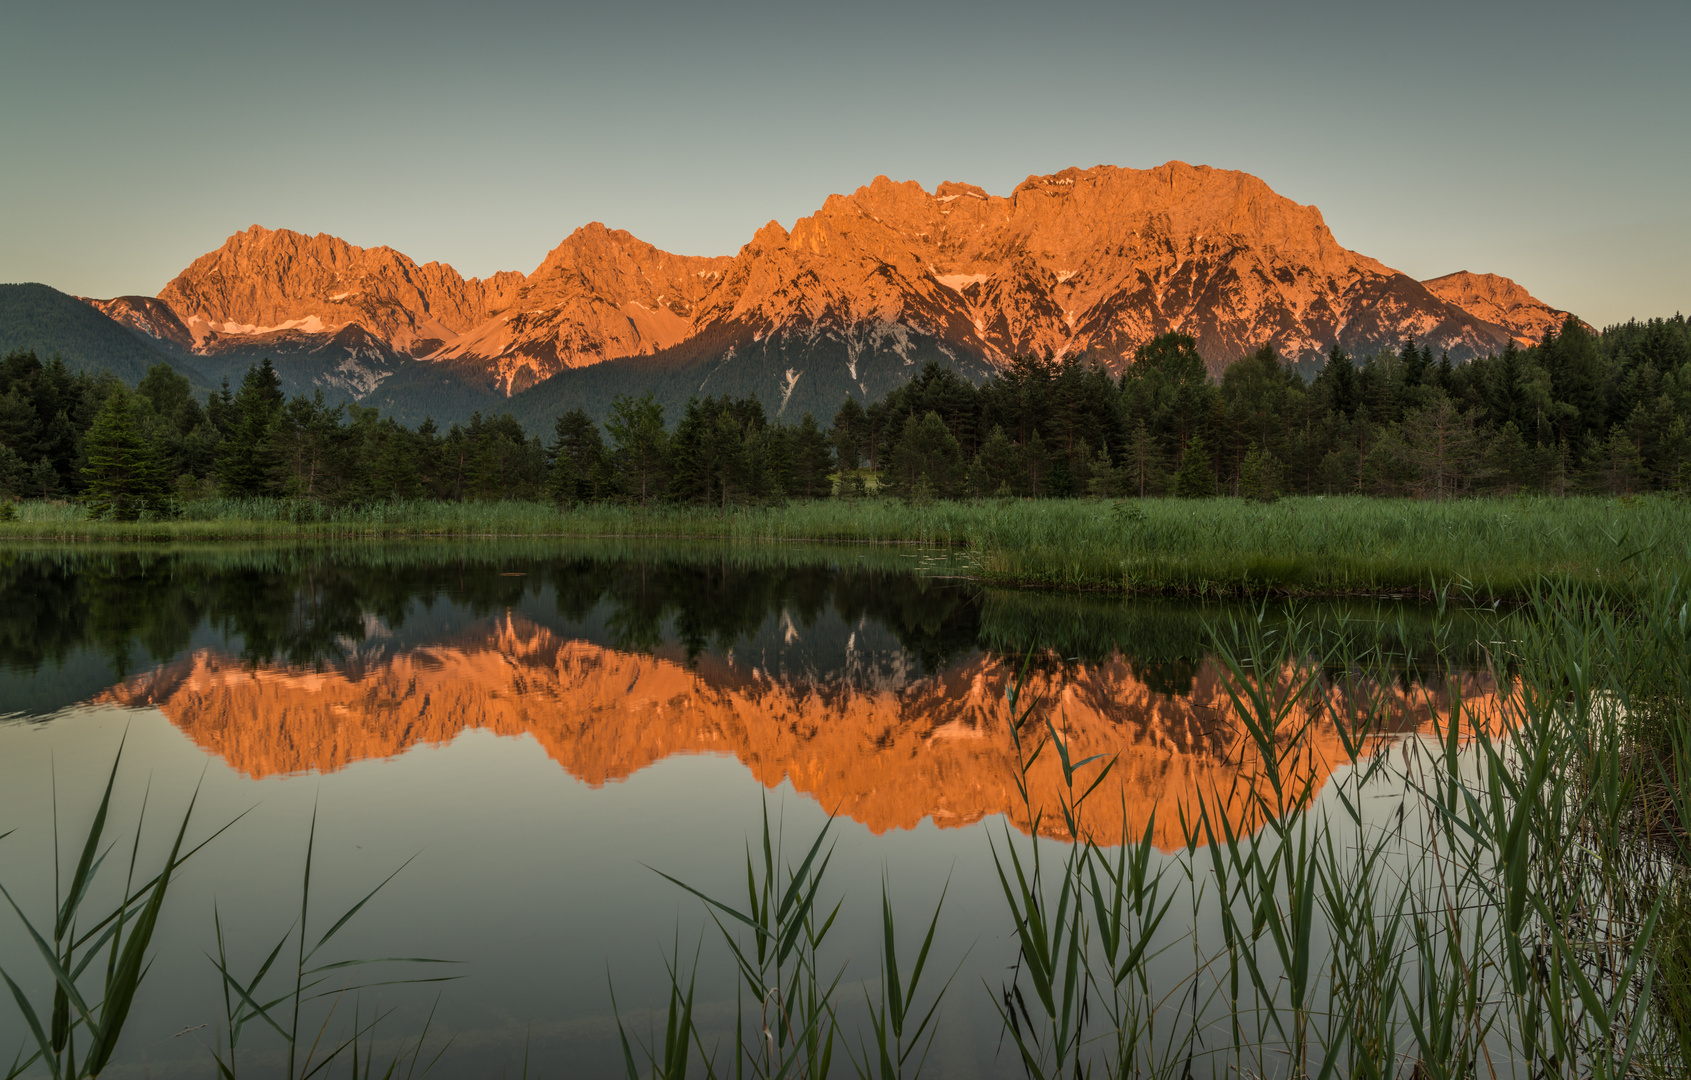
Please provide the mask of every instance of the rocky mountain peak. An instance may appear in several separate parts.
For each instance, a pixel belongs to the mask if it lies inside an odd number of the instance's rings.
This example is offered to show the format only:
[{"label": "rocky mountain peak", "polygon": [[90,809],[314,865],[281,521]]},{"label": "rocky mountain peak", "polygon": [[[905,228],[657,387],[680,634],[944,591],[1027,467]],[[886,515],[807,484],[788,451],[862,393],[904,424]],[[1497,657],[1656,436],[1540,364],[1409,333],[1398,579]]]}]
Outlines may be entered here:
[{"label": "rocky mountain peak", "polygon": [[323,232],[312,236],[286,229],[271,230],[255,224],[195,261],[157,295],[192,332],[197,349],[215,349],[232,338],[253,338],[284,331],[323,335],[355,323],[402,352],[423,352],[474,327],[508,300],[522,276],[499,274],[485,282],[465,279],[445,263],[418,263],[386,246],[365,249]]},{"label": "rocky mountain peak", "polygon": [[679,344],[688,336],[697,303],[713,289],[732,260],[727,257],[694,257],[667,253],[625,232],[593,221],[568,235],[517,288],[507,310],[444,347],[435,358],[489,369],[494,382],[509,394],[564,370],[627,356],[648,355]]},{"label": "rocky mountain peak", "polygon": [[1505,328],[1518,344],[1525,346],[1537,344],[1548,331],[1561,328],[1569,313],[1540,301],[1511,279],[1491,273],[1479,274],[1458,272],[1421,282],[1433,294],[1481,319]]}]

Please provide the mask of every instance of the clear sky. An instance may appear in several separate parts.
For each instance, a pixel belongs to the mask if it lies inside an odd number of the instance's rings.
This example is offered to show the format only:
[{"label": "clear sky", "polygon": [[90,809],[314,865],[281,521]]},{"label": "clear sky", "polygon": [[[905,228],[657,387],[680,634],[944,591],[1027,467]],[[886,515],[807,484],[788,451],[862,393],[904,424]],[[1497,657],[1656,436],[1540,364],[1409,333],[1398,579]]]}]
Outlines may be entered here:
[{"label": "clear sky", "polygon": [[1287,197],[1320,207],[1339,242],[1422,279],[1460,269],[1497,272],[1597,324],[1691,308],[1691,1],[1652,2],[1182,3],[521,3],[107,2],[8,0],[0,6],[0,281],[38,280],[79,295],[153,294],[192,259],[252,223],[335,235],[451,264],[467,275],[530,269],[576,226],[600,219],[672,252],[732,254],[769,218],[787,224],[873,178],[970,181],[1003,195],[1027,175],[1098,163],[1147,168],[1171,159],[1251,171]]}]

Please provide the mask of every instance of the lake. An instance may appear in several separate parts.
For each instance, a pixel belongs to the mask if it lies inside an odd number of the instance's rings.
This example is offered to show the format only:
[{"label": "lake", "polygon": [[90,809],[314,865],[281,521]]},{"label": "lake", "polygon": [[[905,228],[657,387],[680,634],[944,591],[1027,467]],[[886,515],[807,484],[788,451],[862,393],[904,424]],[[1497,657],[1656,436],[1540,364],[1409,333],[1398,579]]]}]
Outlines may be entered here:
[{"label": "lake", "polygon": [[[535,541],[309,547],[10,549],[0,554],[0,834],[0,880],[39,926],[51,923],[55,792],[61,862],[67,875],[121,743],[109,856],[92,899],[114,903],[145,802],[138,865],[155,868],[197,787],[190,842],[235,822],[186,864],[165,905],[151,969],[108,1076],[209,1076],[224,1005],[213,961],[219,924],[236,971],[252,973],[297,920],[308,839],[314,837],[310,931],[315,941],[348,906],[399,871],[324,949],[324,958],[421,957],[454,963],[340,969],[326,986],[450,975],[453,981],[380,986],[335,998],[335,1025],[382,1014],[377,1046],[390,1054],[434,1016],[423,1063],[452,1036],[433,1076],[518,1076],[526,1056],[540,1075],[616,1076],[623,1069],[610,997],[641,1036],[668,989],[664,966],[674,950],[700,965],[696,1014],[710,1031],[734,1022],[736,979],[702,904],[662,874],[734,903],[744,901],[747,851],[760,845],[766,812],[795,863],[833,815],[824,897],[844,902],[823,951],[839,981],[841,1027],[855,1045],[866,991],[876,987],[884,880],[912,952],[946,889],[929,967],[950,979],[927,1076],[1019,1075],[993,1001],[1017,958],[992,849],[1034,832],[1059,851],[1068,833],[1055,809],[1062,773],[1048,752],[1026,774],[1035,820],[1024,807],[1005,694],[1018,682],[1042,719],[1024,730],[1024,755],[1051,721],[1074,755],[1117,759],[1088,819],[1101,841],[1150,835],[1159,863],[1187,858],[1179,806],[1257,770],[1208,630],[1231,619],[1317,623],[1328,638],[1390,658],[1395,680],[1369,687],[1389,734],[1422,731],[1446,709],[1452,684],[1474,702],[1493,692],[1478,660],[1482,625],[1390,602],[1254,608],[980,589],[944,556],[904,549],[753,548]],[[46,994],[38,956],[12,913],[4,912],[0,965],[32,993]],[[1314,800],[1327,799],[1347,768],[1337,732],[1317,732],[1304,775]],[[280,1040],[250,1029],[242,1042],[245,1072],[280,1075]],[[1325,701],[1356,693],[1348,666],[1314,656]],[[22,1021],[0,1007],[0,1057],[28,1038]],[[1472,672],[1453,671],[1433,653],[1475,656]]]}]

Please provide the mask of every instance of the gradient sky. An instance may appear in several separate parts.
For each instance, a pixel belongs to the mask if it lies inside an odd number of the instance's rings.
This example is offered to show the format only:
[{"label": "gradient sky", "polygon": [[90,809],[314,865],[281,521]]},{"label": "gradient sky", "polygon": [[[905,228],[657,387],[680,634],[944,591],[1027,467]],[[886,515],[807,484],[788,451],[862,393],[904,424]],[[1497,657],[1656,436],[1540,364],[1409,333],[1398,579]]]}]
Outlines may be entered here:
[{"label": "gradient sky", "polygon": [[1460,269],[1501,273],[1596,324],[1691,309],[1691,3],[1165,3],[615,3],[92,3],[7,0],[0,8],[0,281],[40,281],[79,295],[153,294],[191,260],[251,223],[336,235],[482,275],[506,268],[528,272],[574,227],[598,219],[676,253],[732,254],[769,218],[787,224],[880,174],[921,181],[966,180],[1003,195],[1028,175],[1099,163],[1146,168],[1172,159],[1254,172],[1284,196],[1320,207],[1340,243],[1422,279]]}]

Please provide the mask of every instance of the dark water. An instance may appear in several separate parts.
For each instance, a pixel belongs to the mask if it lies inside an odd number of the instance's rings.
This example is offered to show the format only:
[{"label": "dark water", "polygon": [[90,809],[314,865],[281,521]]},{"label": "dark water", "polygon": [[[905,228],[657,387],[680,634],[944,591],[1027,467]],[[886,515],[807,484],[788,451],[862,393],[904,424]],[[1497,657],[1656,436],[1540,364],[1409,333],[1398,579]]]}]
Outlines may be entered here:
[{"label": "dark water", "polygon": [[[988,830],[1025,830],[1003,695],[1030,654],[1028,684],[1079,751],[1120,756],[1103,832],[1141,834],[1156,811],[1156,844],[1174,858],[1182,844],[1174,804],[1250,763],[1205,628],[1231,616],[1306,621],[1312,614],[985,591],[953,575],[943,558],[867,550],[737,550],[539,543],[507,545],[0,552],[0,834],[0,880],[40,922],[51,908],[54,785],[69,860],[121,741],[126,740],[115,805],[118,834],[128,838],[147,798],[141,864],[160,858],[166,824],[200,785],[192,836],[246,814],[189,864],[167,907],[155,962],[111,1075],[208,1076],[221,1003],[210,961],[214,904],[240,968],[253,968],[296,920],[309,823],[317,814],[313,933],[402,864],[406,869],[339,935],[325,956],[431,956],[458,961],[452,983],[364,990],[357,1007],[392,1009],[380,1033],[414,1035],[439,994],[435,1029],[457,1036],[435,1076],[516,1075],[526,1050],[547,1075],[611,1075],[620,1071],[607,980],[628,1017],[660,1002],[665,948],[704,945],[699,1011],[707,1025],[731,1020],[735,985],[697,905],[653,868],[734,900],[744,894],[744,852],[767,807],[791,843],[806,842],[836,813],[828,893],[846,898],[827,956],[846,970],[841,991],[846,1029],[875,966],[882,875],[911,919],[951,884],[932,964],[957,973],[934,1053],[935,1075],[1011,1074],[988,995],[1013,959],[988,846]],[[1479,623],[1434,623],[1426,611],[1359,605],[1318,611],[1327,638],[1392,658],[1393,725],[1409,732],[1439,711],[1431,653],[1472,654]],[[34,993],[47,993],[25,934],[10,920],[0,932],[0,964]],[[276,1041],[249,1032],[251,1074],[274,1076]],[[0,1006],[0,1057],[26,1035],[9,1002]],[[1035,799],[1055,796],[1054,772],[1030,775]],[[96,899],[114,896],[120,871],[108,868]]]}]

